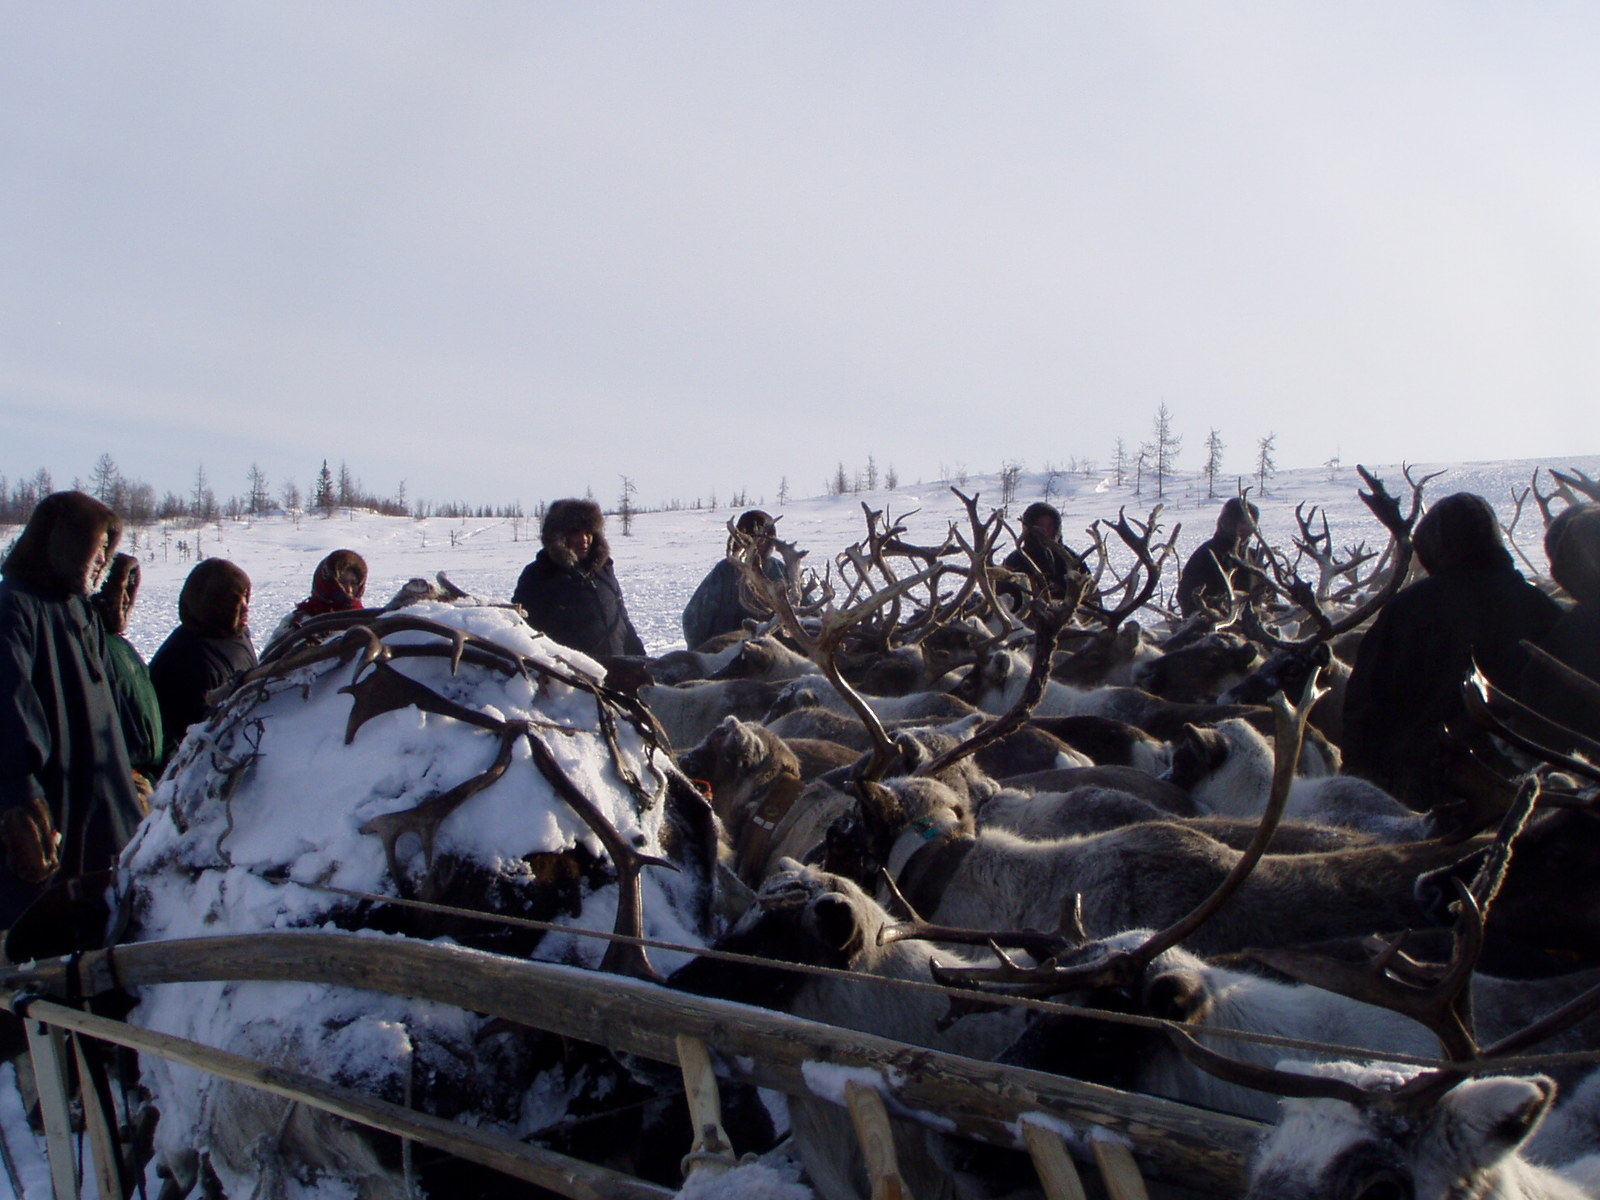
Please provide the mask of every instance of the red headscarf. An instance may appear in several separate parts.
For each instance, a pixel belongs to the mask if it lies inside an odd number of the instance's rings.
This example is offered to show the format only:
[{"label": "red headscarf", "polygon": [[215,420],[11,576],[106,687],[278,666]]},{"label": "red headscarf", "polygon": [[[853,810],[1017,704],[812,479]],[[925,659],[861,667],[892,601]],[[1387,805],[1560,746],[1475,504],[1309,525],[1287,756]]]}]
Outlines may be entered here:
[{"label": "red headscarf", "polygon": [[[361,608],[367,579],[367,565],[360,555],[348,549],[340,549],[332,552],[320,562],[314,573],[311,596],[295,607],[294,614],[298,621],[323,614]],[[349,588],[340,580],[341,574],[352,567],[357,574],[357,581]]]}]

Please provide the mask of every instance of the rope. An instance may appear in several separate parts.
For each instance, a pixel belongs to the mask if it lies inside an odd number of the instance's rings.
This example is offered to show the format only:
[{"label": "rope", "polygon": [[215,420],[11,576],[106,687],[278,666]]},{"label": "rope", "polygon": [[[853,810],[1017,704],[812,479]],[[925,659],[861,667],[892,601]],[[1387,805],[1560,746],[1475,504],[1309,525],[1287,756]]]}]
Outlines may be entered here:
[{"label": "rope", "polygon": [[773,959],[766,957],[627,935],[362,891],[326,884],[252,872],[259,878],[276,885],[291,884],[327,894],[493,924],[586,938],[732,963],[779,969],[809,976],[955,1000],[979,1001],[996,1009],[1010,1008],[1090,1019],[1157,1031],[1177,1029],[1190,1033],[1333,1058],[1379,1061],[1428,1069],[1451,1068],[1473,1074],[1521,1072],[1600,1062],[1600,1048],[1538,1055],[1520,1055],[1486,1058],[1463,1064],[1436,1057],[1415,1055],[1224,1027],[1196,1027],[1168,1019],[1079,1007],[1057,1001],[1002,994]]}]

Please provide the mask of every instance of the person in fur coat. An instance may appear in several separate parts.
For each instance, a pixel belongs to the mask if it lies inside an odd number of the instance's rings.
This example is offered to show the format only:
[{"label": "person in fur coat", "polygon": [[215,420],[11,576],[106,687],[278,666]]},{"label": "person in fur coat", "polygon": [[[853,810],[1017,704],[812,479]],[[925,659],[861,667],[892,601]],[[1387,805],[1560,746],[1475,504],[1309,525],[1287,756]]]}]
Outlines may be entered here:
[{"label": "person in fur coat", "polygon": [[40,501],[0,569],[0,838],[0,926],[6,929],[57,875],[76,875],[108,868],[141,819],[142,809],[125,746],[108,664],[104,631],[89,602],[115,552],[122,524],[109,508],[81,492],[59,492]]},{"label": "person in fur coat", "polygon": [[163,760],[170,761],[191,725],[205,720],[210,709],[205,696],[258,664],[248,625],[251,580],[235,563],[215,557],[203,560],[190,571],[178,597],[180,622],[150,660],[150,672],[161,710],[165,744]]},{"label": "person in fur coat", "polygon": [[554,640],[601,661],[621,656],[644,656],[645,648],[630,619],[613,567],[601,509],[592,501],[570,498],[554,501],[549,507],[541,529],[543,547],[522,572],[511,600],[523,608],[530,626]]}]

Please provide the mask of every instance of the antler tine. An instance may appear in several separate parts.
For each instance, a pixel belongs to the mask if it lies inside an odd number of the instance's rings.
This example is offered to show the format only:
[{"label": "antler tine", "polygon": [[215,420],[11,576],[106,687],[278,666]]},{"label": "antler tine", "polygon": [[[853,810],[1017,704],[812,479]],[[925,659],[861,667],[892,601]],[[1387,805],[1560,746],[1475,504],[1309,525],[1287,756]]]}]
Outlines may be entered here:
[{"label": "antler tine", "polygon": [[[1462,697],[1469,716],[1507,742],[1548,764],[1559,767],[1596,782],[1600,782],[1600,743],[1553,721],[1500,690],[1476,666],[1462,686]],[[1531,736],[1522,733],[1509,722],[1508,716],[1536,731],[1536,736],[1576,746],[1583,757],[1558,751]],[[1524,647],[1536,650],[1524,641]]]},{"label": "antler tine", "polygon": [[[1109,526],[1134,554],[1136,561],[1126,577],[1118,582],[1124,593],[1123,601],[1113,609],[1108,610],[1102,605],[1085,605],[1097,614],[1108,628],[1115,629],[1130,615],[1140,609],[1155,592],[1161,573],[1161,566],[1172,550],[1182,523],[1175,526],[1170,537],[1152,553],[1151,541],[1159,530],[1158,517],[1164,508],[1164,504],[1156,504],[1144,522],[1128,518],[1125,507],[1119,509],[1118,520]],[[1142,570],[1145,580],[1135,592],[1135,582]],[[1101,542],[1103,560],[1108,558]]]},{"label": "antler tine", "polygon": [[1541,782],[1537,775],[1530,774],[1524,778],[1510,806],[1503,817],[1490,850],[1470,886],[1473,900],[1484,912],[1488,911],[1499,892],[1510,864],[1516,840],[1524,831],[1540,796]]},{"label": "antler tine", "polygon": [[1365,1107],[1373,1103],[1377,1096],[1343,1079],[1281,1070],[1232,1058],[1205,1047],[1188,1032],[1175,1026],[1167,1026],[1167,1034],[1175,1047],[1187,1061],[1217,1078],[1250,1089],[1291,1098],[1342,1100],[1358,1107]]},{"label": "antler tine", "polygon": [[971,576],[983,597],[988,609],[1010,634],[1022,628],[1022,623],[999,600],[994,590],[989,568],[994,548],[1004,524],[1003,514],[995,509],[987,520],[980,520],[977,511],[977,502],[981,493],[975,493],[969,497],[953,486],[950,490],[960,499],[966,511],[973,535],[971,542],[953,525],[951,532],[970,563]]},{"label": "antler tine", "polygon": [[1370,490],[1358,493],[1361,500],[1391,535],[1391,547],[1394,551],[1390,577],[1382,588],[1365,603],[1336,621],[1329,619],[1310,588],[1301,581],[1292,598],[1305,607],[1318,626],[1318,634],[1311,640],[1329,640],[1357,627],[1379,610],[1403,586],[1413,552],[1411,532],[1421,507],[1423,485],[1442,472],[1431,473],[1419,480],[1412,480],[1409,467],[1404,468],[1406,479],[1412,490],[1410,514],[1401,514],[1399,503],[1387,490],[1382,480],[1359,464],[1358,471]]},{"label": "antler tine", "polygon": [[[879,930],[878,945],[885,945],[898,941],[929,941],[963,945],[991,946],[997,950],[1002,947],[1025,950],[1043,962],[1054,959],[1076,946],[1069,935],[1061,931],[1022,930],[998,932],[929,923],[917,915],[909,920],[886,925]],[[1047,982],[1054,979],[1053,973],[1048,980],[1042,976],[1034,982]]]},{"label": "antler tine", "polygon": [[1393,942],[1378,940],[1378,952],[1367,962],[1356,966],[1317,954],[1289,949],[1251,950],[1250,957],[1301,982],[1405,1015],[1432,1030],[1449,1059],[1463,1061],[1476,1057],[1478,1049],[1472,1029],[1470,983],[1483,943],[1483,911],[1468,886],[1454,880],[1458,893],[1455,936],[1450,960],[1444,964],[1422,964],[1403,953],[1404,935]]},{"label": "antler tine", "polygon": [[1484,1059],[1519,1054],[1528,1048],[1567,1030],[1600,1009],[1600,983],[1596,985],[1520,1030],[1492,1044],[1483,1051]]},{"label": "antler tine", "polygon": [[1154,958],[1192,934],[1222,907],[1244,882],[1266,850],[1285,808],[1309,712],[1324,691],[1317,686],[1318,669],[1313,670],[1299,704],[1293,707],[1280,692],[1272,701],[1278,715],[1273,786],[1260,825],[1251,843],[1213,893],[1183,917],[1131,949],[1112,948],[1103,942],[1085,947],[1078,962],[1056,966],[1050,974],[1050,993],[1100,987],[1134,987]]},{"label": "antler tine", "polygon": [[1286,807],[1311,709],[1327,690],[1318,683],[1321,668],[1314,666],[1307,680],[1299,703],[1293,706],[1281,691],[1271,698],[1275,714],[1274,769],[1270,793],[1257,831],[1237,862],[1213,893],[1186,916],[1153,936],[1134,953],[1146,964],[1196,931],[1230,899],[1254,869],[1270,843]]},{"label": "antler tine", "polygon": [[1030,626],[1034,633],[1033,659],[1029,675],[1017,699],[1004,715],[987,720],[956,746],[938,755],[918,769],[917,774],[934,776],[961,760],[1013,733],[1025,724],[1029,715],[1043,697],[1048,687],[1053,656],[1063,628],[1072,619],[1077,607],[1076,599],[1055,603],[1036,602],[1030,616]]},{"label": "antler tine", "polygon": [[[1547,494],[1539,492],[1537,480],[1540,468],[1536,466],[1530,481],[1530,490],[1541,513],[1544,524],[1547,528],[1554,516],[1551,510],[1554,500],[1562,495],[1564,485],[1558,482],[1556,488]],[[1571,503],[1571,498],[1569,490],[1565,498]]]},{"label": "antler tine", "polygon": [[1519,491],[1515,486],[1508,487],[1509,497],[1513,505],[1512,513],[1509,522],[1501,521],[1499,525],[1507,543],[1529,573],[1534,576],[1538,576],[1540,572],[1521,547],[1516,536],[1516,531],[1524,512],[1524,508],[1531,489],[1525,486]]},{"label": "antler tine", "polygon": [[1569,468],[1567,472],[1559,472],[1552,469],[1551,474],[1560,484],[1571,491],[1580,492],[1590,500],[1600,501],[1600,483],[1592,479],[1582,471],[1575,468]]}]

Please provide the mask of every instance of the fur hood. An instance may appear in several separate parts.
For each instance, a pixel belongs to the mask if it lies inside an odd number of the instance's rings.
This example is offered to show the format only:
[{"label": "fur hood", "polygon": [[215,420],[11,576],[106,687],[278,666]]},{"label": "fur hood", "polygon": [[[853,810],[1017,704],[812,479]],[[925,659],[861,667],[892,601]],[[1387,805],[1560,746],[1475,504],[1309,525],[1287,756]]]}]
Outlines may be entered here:
[{"label": "fur hood", "polygon": [[1600,601],[1600,504],[1584,503],[1567,507],[1551,521],[1544,539],[1552,577],[1578,602],[1588,604]]},{"label": "fur hood", "polygon": [[86,581],[87,572],[103,537],[108,538],[108,555],[115,552],[122,528],[121,520],[104,504],[82,492],[56,492],[39,501],[0,570],[8,578],[47,593],[59,595],[84,595],[94,591],[99,581]]},{"label": "fur hood", "polygon": [[244,623],[239,620],[241,602],[247,602],[251,592],[251,581],[243,570],[228,560],[212,557],[204,560],[191,570],[180,592],[179,611],[181,624],[200,636],[212,638],[235,637],[244,632]]},{"label": "fur hood", "polygon": [[[564,568],[580,567],[590,571],[602,569],[610,560],[609,546],[604,533],[604,515],[598,504],[589,500],[569,498],[551,502],[540,531],[544,552],[558,566]],[[569,534],[586,530],[593,535],[593,542],[586,557],[580,562],[566,544],[565,539]]]},{"label": "fur hood", "polygon": [[1444,497],[1433,505],[1416,525],[1413,540],[1416,556],[1430,575],[1454,571],[1489,571],[1514,569],[1514,563],[1504,544],[1494,511],[1483,497],[1473,493],[1459,492]]}]

